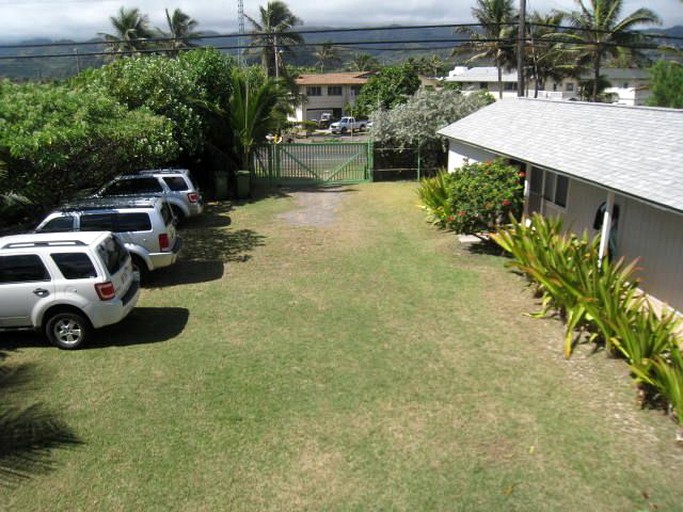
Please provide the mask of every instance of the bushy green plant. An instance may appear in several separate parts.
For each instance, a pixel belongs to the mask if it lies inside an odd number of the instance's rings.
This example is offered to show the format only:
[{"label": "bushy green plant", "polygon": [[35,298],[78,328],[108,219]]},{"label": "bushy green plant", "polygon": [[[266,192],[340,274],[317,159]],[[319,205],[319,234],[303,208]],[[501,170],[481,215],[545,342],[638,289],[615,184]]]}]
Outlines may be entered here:
[{"label": "bushy green plant", "polygon": [[523,174],[515,167],[508,165],[502,158],[493,161],[481,162],[469,162],[454,171],[449,181],[448,193],[450,201],[450,209],[453,213],[446,219],[446,226],[457,233],[468,234],[476,234],[492,231],[509,217],[517,217],[521,213],[523,201]]},{"label": "bushy green plant", "polygon": [[427,213],[430,221],[442,227],[445,227],[449,218],[453,216],[451,209],[451,204],[448,191],[450,178],[451,175],[444,170],[440,170],[435,176],[422,179],[417,192],[423,208]]},{"label": "bushy green plant", "polygon": [[683,359],[679,346],[680,319],[674,311],[657,312],[638,289],[638,280],[634,277],[637,261],[627,263],[622,259],[612,261],[598,258],[599,237],[589,238],[585,232],[581,237],[563,231],[562,220],[545,218],[536,214],[521,222],[512,218],[510,224],[490,237],[514,257],[509,265],[526,275],[536,286],[542,297],[542,310],[535,316],[543,316],[557,310],[566,321],[564,352],[570,358],[576,342],[576,330],[585,331],[591,340],[604,343],[610,353],[624,355],[644,401],[653,400],[653,390],[669,404],[673,415],[679,422],[683,420]]}]

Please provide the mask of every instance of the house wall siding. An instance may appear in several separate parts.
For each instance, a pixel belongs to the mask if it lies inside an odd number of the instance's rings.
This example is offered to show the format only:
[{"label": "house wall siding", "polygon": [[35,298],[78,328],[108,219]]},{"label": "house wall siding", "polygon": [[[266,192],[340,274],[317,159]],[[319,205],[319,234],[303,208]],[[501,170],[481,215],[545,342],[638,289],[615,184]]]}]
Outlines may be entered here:
[{"label": "house wall siding", "polygon": [[[623,257],[628,261],[639,258],[637,275],[641,280],[641,288],[661,301],[667,303],[679,311],[683,311],[683,291],[678,283],[683,282],[683,265],[680,258],[683,253],[683,216],[657,209],[635,200],[615,194],[615,204],[619,206],[619,217],[616,236],[616,257]],[[575,180],[570,180],[570,184],[567,209],[559,209],[545,200],[543,207],[545,216],[561,215],[566,228],[580,235],[585,229],[592,237],[599,233],[593,229],[596,211],[607,198],[607,190]]]},{"label": "house wall siding", "polygon": [[493,152],[489,152],[467,145],[461,143],[450,139],[449,145],[448,164],[448,171],[451,172],[460,167],[468,160],[472,162],[481,162],[494,159],[497,155]]},{"label": "house wall siding", "polygon": [[669,304],[678,310],[683,312],[683,290],[680,285],[683,281],[683,266],[682,262],[683,248],[683,216],[651,207],[631,199],[626,199],[624,207],[620,214],[618,238],[618,252],[629,260],[639,257],[641,287],[659,299]]}]

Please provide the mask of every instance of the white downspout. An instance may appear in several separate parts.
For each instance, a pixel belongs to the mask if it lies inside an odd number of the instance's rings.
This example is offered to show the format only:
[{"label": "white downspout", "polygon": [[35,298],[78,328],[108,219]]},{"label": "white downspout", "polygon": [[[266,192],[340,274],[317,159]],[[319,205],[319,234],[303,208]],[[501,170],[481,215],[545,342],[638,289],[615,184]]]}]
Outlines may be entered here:
[{"label": "white downspout", "polygon": [[529,213],[530,191],[530,186],[532,167],[528,162],[525,166],[524,196],[523,215],[528,217]]},{"label": "white downspout", "polygon": [[609,239],[612,227],[612,214],[615,198],[615,194],[612,192],[608,192],[605,211],[603,217],[599,250],[599,264],[601,264],[607,253],[609,246]]}]

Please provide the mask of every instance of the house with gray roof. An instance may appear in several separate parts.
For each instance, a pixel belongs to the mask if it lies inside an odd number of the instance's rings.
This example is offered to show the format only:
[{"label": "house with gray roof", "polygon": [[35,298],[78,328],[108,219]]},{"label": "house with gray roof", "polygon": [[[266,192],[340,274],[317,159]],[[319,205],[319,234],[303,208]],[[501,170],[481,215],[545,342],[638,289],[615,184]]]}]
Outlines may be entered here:
[{"label": "house with gray roof", "polygon": [[[603,92],[613,98],[613,102],[622,105],[644,105],[651,95],[650,82],[650,74],[647,70],[634,68],[602,68],[601,75],[611,84]],[[490,91],[498,99],[498,72],[496,67],[478,66],[474,67],[456,66],[442,81],[460,84],[463,93],[467,94],[484,90]],[[533,80],[527,80],[526,86],[527,96],[545,99],[562,100],[578,100],[580,91],[580,81],[592,79],[591,72],[586,72],[580,78],[572,77],[567,77],[557,82],[550,80],[536,93]],[[510,71],[504,70],[501,77],[503,91],[502,95],[503,99],[516,98],[518,76],[515,70]]]},{"label": "house with gray roof", "polygon": [[[526,170],[525,207],[527,213],[538,212],[548,216],[560,216],[573,231],[580,233],[585,229],[596,235],[600,229],[604,240],[611,240],[616,257],[639,258],[641,286],[646,292],[683,312],[683,110],[622,106],[577,102],[563,102],[517,98],[494,103],[438,131],[449,140],[449,170],[453,171],[465,161],[483,161],[502,156]],[[601,249],[603,253],[607,250],[606,242]]]}]

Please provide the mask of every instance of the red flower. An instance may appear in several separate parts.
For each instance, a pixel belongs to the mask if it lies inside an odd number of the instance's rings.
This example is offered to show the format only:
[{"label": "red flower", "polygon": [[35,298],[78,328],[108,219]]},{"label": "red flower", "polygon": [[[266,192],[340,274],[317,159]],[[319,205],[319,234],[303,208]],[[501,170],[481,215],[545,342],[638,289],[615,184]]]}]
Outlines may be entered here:
[{"label": "red flower", "polygon": [[466,211],[462,210],[458,212],[458,215],[462,217],[466,215]]},{"label": "red flower", "polygon": [[518,176],[521,178],[525,178],[526,177],[526,173],[522,171],[523,172],[519,172]]},{"label": "red flower", "polygon": [[502,203],[503,206],[508,206],[512,203],[510,201],[506,199],[507,200],[503,200]]},{"label": "red flower", "polygon": [[451,215],[447,217],[447,221],[450,222],[451,222],[455,221],[456,217],[452,215]]}]

